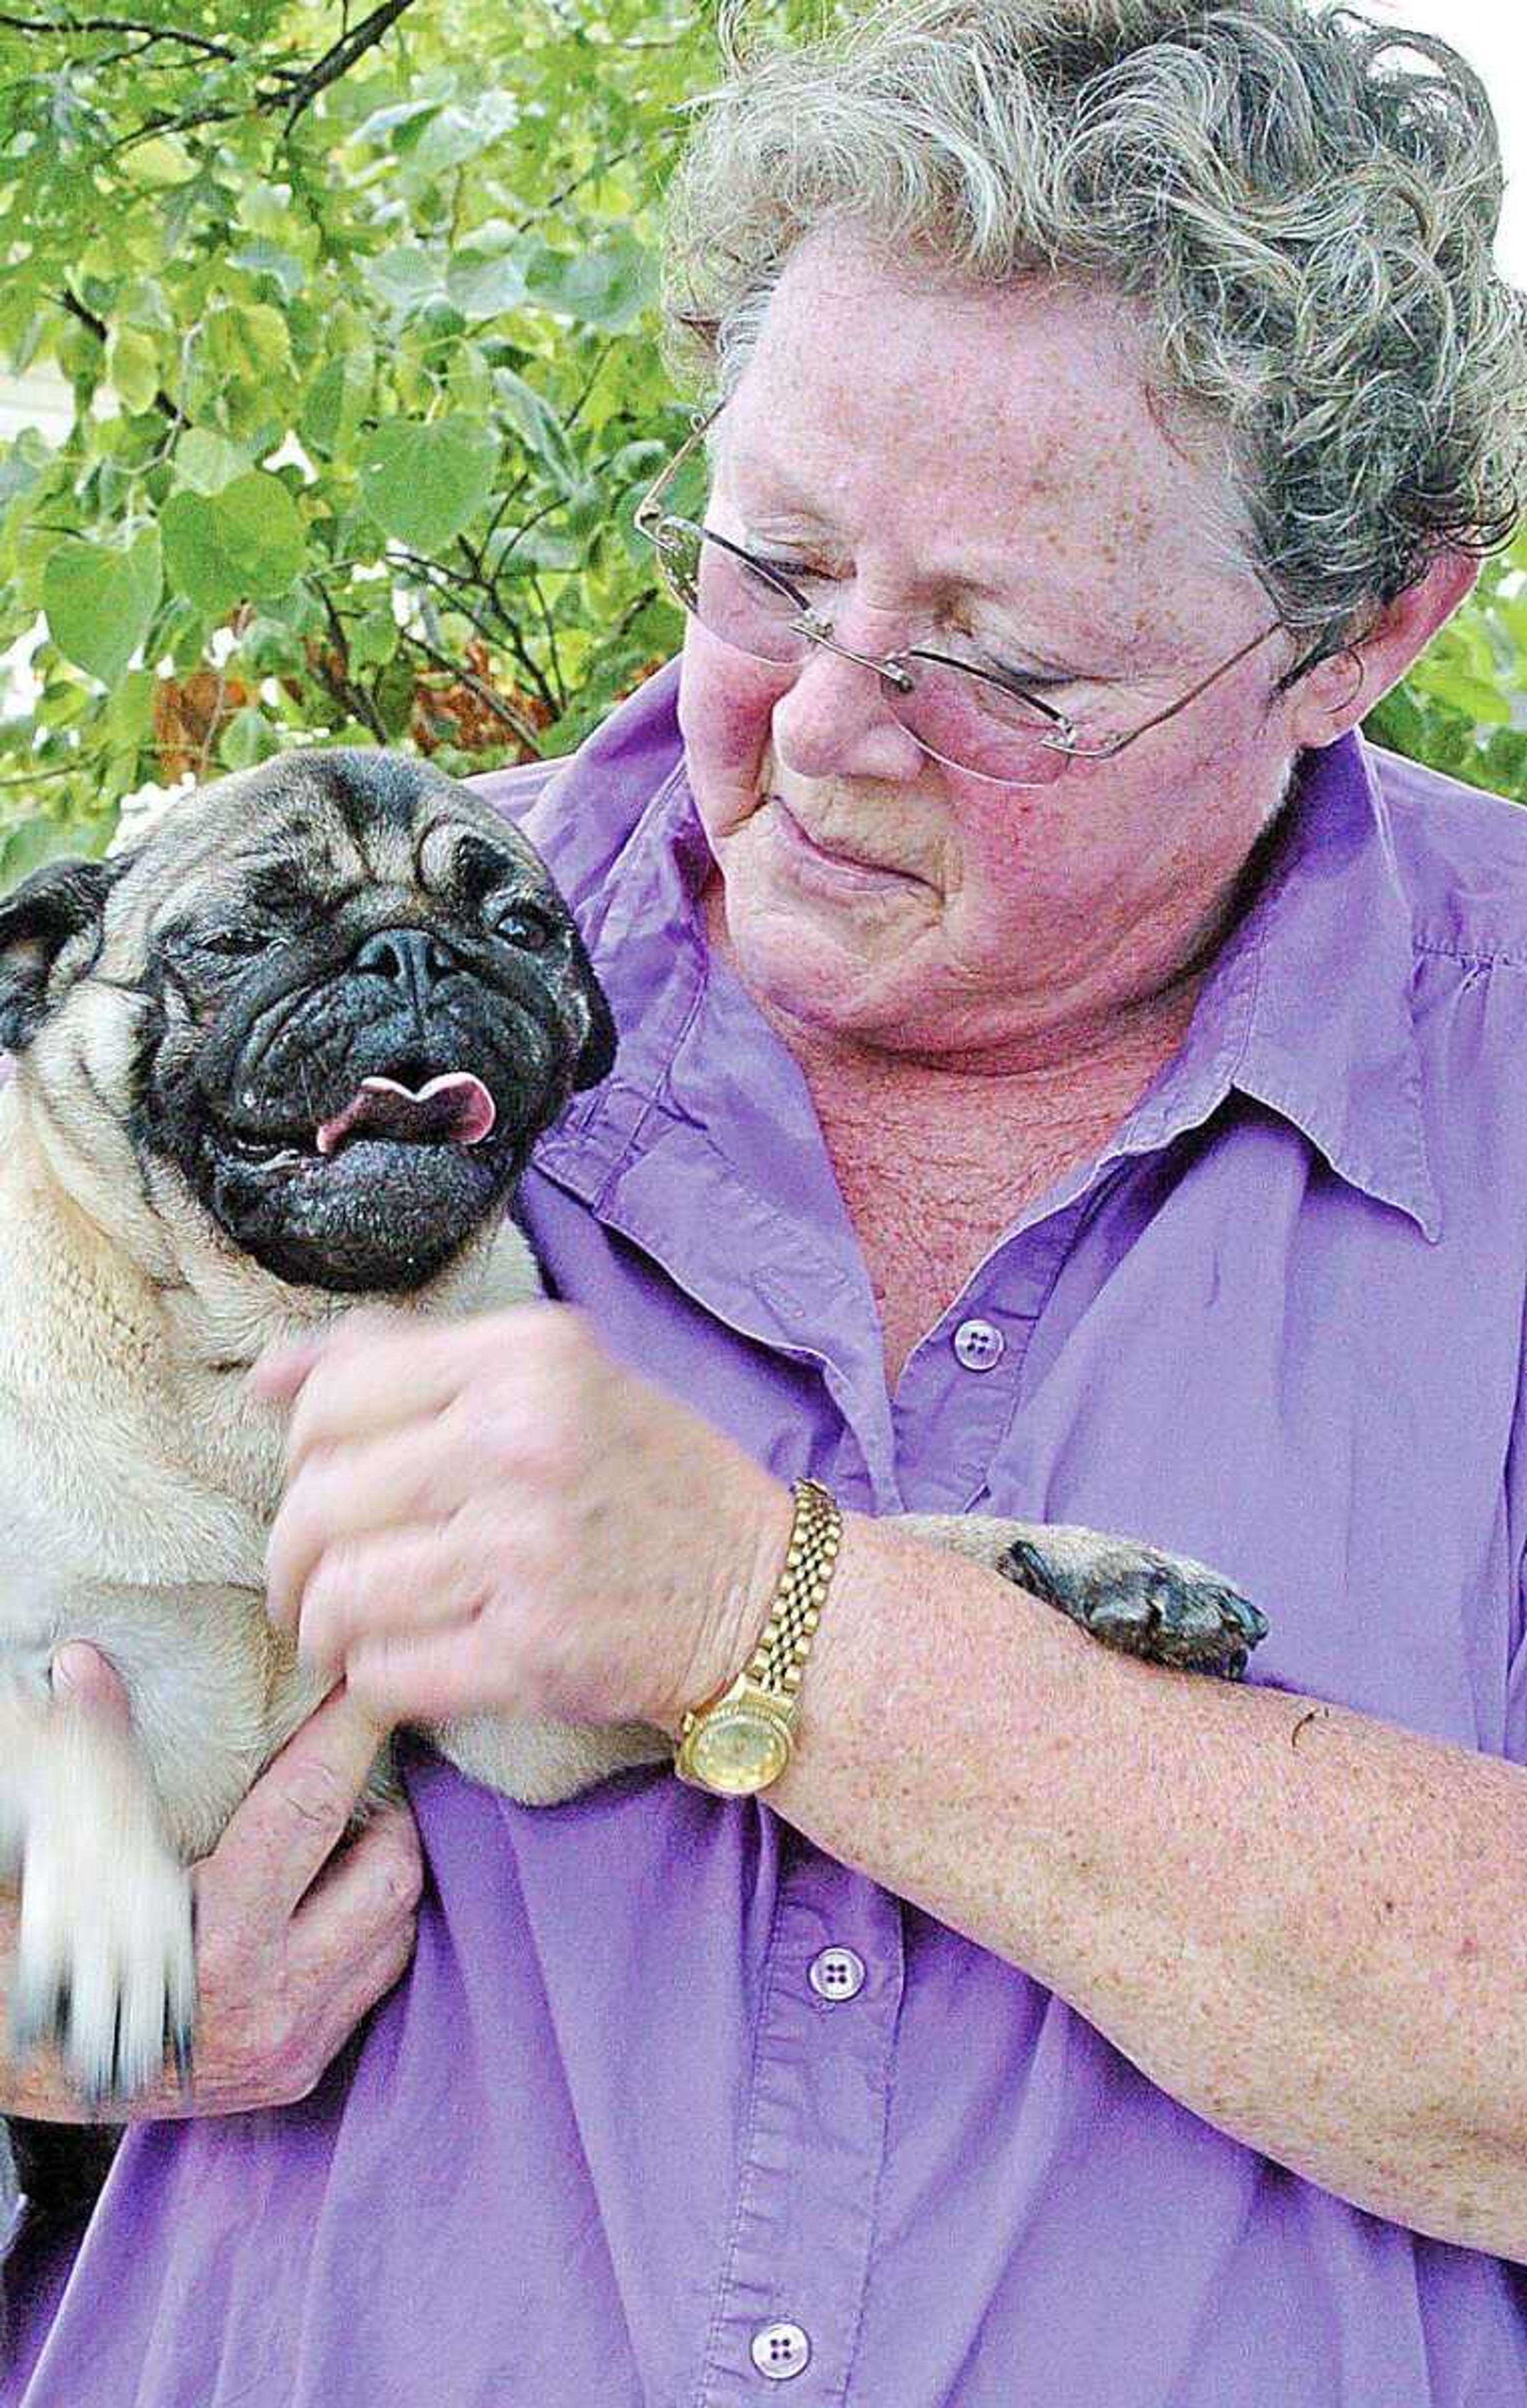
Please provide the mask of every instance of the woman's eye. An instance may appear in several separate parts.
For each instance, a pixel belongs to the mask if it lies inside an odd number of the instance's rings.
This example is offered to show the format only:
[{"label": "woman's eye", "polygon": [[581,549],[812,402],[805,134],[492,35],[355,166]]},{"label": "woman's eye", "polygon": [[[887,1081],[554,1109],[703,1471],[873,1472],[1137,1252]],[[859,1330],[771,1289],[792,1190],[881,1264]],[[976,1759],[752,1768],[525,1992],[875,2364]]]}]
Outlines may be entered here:
[{"label": "woman's eye", "polygon": [[793,584],[831,581],[834,572],[817,562],[755,552],[751,556],[758,566]]},{"label": "woman's eye", "polygon": [[1020,687],[1026,692],[1060,687],[1076,681],[1065,677],[1020,668],[1014,668],[1000,665],[995,673],[1006,681]]}]

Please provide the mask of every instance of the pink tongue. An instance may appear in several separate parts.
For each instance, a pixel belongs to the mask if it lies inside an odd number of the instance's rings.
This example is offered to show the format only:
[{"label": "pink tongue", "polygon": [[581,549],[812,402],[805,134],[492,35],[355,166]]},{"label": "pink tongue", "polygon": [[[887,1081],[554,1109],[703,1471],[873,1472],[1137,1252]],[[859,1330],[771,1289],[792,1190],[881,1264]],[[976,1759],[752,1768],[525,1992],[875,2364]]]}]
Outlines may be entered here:
[{"label": "pink tongue", "polygon": [[437,1075],[416,1092],[386,1077],[368,1077],[339,1113],[318,1126],[316,1143],[319,1155],[332,1155],[350,1136],[364,1134],[408,1142],[441,1140],[470,1146],[489,1135],[496,1117],[494,1103],[484,1084],[472,1074],[460,1071]]}]

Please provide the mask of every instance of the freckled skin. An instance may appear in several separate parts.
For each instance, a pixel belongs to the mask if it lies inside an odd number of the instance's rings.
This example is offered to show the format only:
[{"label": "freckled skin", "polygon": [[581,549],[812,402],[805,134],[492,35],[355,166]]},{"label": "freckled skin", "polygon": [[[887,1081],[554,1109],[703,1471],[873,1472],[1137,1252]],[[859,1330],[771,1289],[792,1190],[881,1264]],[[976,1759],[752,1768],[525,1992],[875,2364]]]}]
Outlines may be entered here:
[{"label": "freckled skin", "polygon": [[[725,889],[712,926],[763,1007],[812,1037],[992,1071],[1062,1061],[1151,1005],[1223,919],[1240,872],[1301,745],[1340,734],[1329,702],[1350,692],[1351,670],[1319,671],[1269,710],[1265,697],[1296,652],[1281,630],[1193,705],[1107,764],[1072,766],[1055,785],[1024,791],[987,783],[933,763],[891,716],[873,671],[818,652],[788,686],[690,625],[679,704],[692,784]],[[1107,638],[1148,645],[1126,682],[1099,686],[1121,725],[1151,718],[1274,619],[1255,580],[1211,565],[1192,504],[1223,500],[1220,468],[1174,450],[1152,416],[1132,357],[1132,323],[1101,299],[1044,287],[983,293],[899,281],[860,239],[812,236],[789,262],[753,358],[719,423],[710,523],[765,550],[802,551],[814,535],[844,564],[833,595],[841,640],[878,655],[922,637],[958,589],[975,584],[991,595],[984,622],[1058,654],[1078,637],[1100,666]],[[857,892],[803,881],[778,802],[820,842],[904,875]]]}]

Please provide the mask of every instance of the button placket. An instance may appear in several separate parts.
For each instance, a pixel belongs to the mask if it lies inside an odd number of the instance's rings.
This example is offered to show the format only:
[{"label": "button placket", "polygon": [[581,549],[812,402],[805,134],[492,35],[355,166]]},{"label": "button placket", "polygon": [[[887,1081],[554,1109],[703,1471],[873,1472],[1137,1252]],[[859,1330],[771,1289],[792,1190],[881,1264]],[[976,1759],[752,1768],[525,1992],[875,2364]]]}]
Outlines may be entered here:
[{"label": "button placket", "polygon": [[[735,2214],[698,2383],[683,2408],[757,2408],[761,2382],[800,2378],[796,2397],[812,2408],[847,2408],[874,2246],[903,1971],[902,1911],[896,1899],[801,1842],[778,1889],[758,2024]],[[851,1999],[841,2014],[828,2013],[829,2003]]]}]

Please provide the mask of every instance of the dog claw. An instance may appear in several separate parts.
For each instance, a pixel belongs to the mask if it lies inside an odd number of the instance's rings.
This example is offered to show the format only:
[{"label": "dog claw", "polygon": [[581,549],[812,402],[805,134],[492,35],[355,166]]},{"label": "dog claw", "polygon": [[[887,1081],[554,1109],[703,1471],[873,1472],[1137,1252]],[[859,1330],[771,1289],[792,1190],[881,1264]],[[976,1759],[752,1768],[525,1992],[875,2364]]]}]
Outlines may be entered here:
[{"label": "dog claw", "polygon": [[193,2046],[192,2029],[188,2024],[176,2024],[168,2034],[168,2049],[173,2060],[178,2086],[183,2098],[189,2100],[192,2094],[193,2078]]}]

